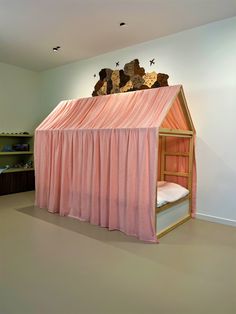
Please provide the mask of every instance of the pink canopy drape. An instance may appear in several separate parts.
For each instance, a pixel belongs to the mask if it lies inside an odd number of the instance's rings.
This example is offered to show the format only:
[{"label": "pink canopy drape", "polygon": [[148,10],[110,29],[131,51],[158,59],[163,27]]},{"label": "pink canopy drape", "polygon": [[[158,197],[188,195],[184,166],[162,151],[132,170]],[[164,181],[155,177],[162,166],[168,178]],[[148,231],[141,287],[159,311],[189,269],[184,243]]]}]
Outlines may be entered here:
[{"label": "pink canopy drape", "polygon": [[46,208],[50,211],[88,221],[93,224],[107,227],[111,230],[117,229],[146,241],[156,242],[155,219],[155,203],[157,172],[158,144],[158,129],[166,116],[181,87],[177,86],[163,88],[74,100],[61,102],[36,130],[35,137],[36,205],[42,208]]}]

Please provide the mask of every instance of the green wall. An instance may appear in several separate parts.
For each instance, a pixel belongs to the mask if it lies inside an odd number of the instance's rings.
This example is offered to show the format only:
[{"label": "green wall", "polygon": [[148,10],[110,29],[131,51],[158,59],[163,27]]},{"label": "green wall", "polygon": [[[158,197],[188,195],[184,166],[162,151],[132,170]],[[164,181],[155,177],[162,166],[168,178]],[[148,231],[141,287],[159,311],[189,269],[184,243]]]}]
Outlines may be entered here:
[{"label": "green wall", "polygon": [[25,131],[32,132],[39,123],[44,115],[40,101],[40,74],[14,66],[2,63],[0,63],[0,132],[16,132]]}]

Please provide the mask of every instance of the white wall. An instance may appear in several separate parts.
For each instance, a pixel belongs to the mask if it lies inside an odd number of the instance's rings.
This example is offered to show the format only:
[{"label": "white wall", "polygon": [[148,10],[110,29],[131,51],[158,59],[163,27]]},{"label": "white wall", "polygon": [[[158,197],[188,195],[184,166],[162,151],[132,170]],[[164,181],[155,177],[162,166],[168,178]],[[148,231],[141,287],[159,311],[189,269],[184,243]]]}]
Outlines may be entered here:
[{"label": "white wall", "polygon": [[43,112],[40,106],[40,77],[39,73],[30,71],[14,66],[2,63],[0,63],[0,132],[14,132],[25,131],[32,132],[43,116]]},{"label": "white wall", "polygon": [[[182,83],[197,132],[197,154],[198,184],[197,207],[199,216],[203,218],[218,219],[226,223],[236,224],[236,204],[235,200],[236,190],[236,53],[236,18],[232,18],[193,29],[124,49],[116,51],[90,59],[74,63],[51,70],[43,72],[41,76],[42,99],[45,112],[49,112],[60,100],[90,96],[98,78],[94,78],[93,74],[98,73],[101,68],[107,67],[114,68],[116,61],[120,61],[120,68],[126,63],[136,58],[140,59],[140,64],[148,71],[164,72],[170,74],[169,85]],[[157,59],[155,66],[150,67],[148,61],[153,58]]]}]

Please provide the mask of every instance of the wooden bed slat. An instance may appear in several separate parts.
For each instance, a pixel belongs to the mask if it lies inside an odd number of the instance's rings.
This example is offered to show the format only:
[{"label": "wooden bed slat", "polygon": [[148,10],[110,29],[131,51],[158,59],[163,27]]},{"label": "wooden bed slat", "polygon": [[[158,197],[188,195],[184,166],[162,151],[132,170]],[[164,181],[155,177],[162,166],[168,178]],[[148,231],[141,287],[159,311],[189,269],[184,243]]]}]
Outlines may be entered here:
[{"label": "wooden bed slat", "polygon": [[160,128],[159,131],[159,135],[162,136],[169,136],[186,137],[191,137],[193,135],[193,131],[189,130],[170,129],[166,128]]},{"label": "wooden bed slat", "polygon": [[193,135],[193,131],[189,130],[173,129],[164,128],[160,128],[159,131],[161,133],[165,133],[169,135],[167,136],[171,136],[172,134],[185,135]]},{"label": "wooden bed slat", "polygon": [[185,157],[189,157],[189,153],[174,152],[165,152],[164,154],[167,156],[178,156]]},{"label": "wooden bed slat", "polygon": [[174,176],[187,177],[189,176],[189,173],[179,172],[164,171],[164,175]]}]

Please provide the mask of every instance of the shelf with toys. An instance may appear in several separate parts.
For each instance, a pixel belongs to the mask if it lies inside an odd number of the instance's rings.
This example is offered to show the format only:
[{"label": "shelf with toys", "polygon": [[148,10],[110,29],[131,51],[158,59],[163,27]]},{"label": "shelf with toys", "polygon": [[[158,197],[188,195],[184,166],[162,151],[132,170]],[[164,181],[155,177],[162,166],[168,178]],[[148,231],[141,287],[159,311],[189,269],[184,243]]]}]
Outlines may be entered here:
[{"label": "shelf with toys", "polygon": [[1,132],[0,135],[0,195],[20,192],[34,189],[34,177],[33,154],[33,135],[27,132],[15,133],[5,133]]}]

